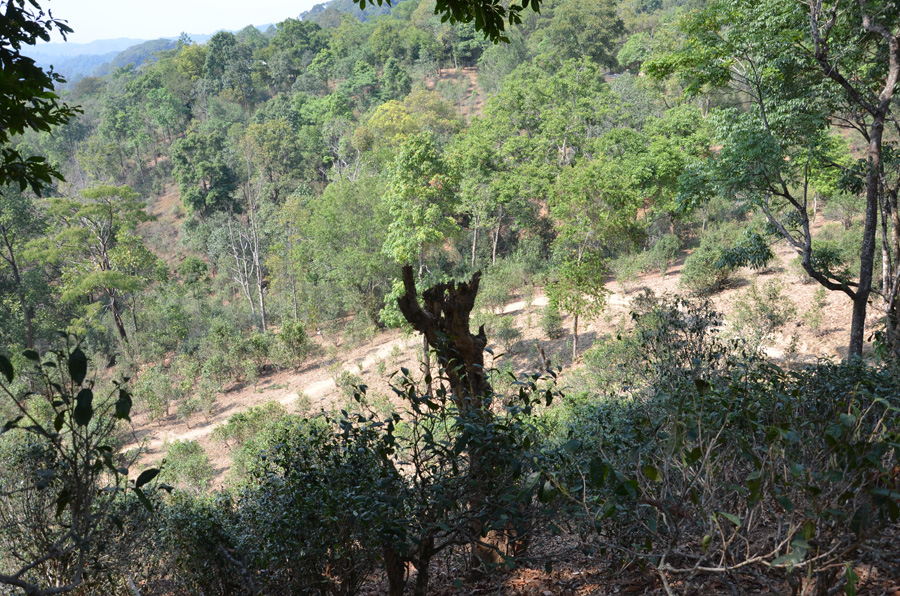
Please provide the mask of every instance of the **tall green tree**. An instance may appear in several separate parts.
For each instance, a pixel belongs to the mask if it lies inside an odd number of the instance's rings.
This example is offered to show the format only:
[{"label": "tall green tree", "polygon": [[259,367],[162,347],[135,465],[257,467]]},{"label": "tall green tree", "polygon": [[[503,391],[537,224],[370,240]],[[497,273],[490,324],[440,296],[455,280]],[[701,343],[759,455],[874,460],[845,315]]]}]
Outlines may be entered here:
[{"label": "tall green tree", "polygon": [[[50,228],[46,237],[30,242],[29,257],[62,269],[61,288],[61,299],[71,302],[87,300],[110,311],[117,332],[124,343],[129,341],[123,317],[123,307],[127,308],[129,296],[145,288],[151,278],[147,269],[148,254],[137,237],[130,234],[139,223],[150,219],[138,194],[128,187],[99,186],[82,191],[77,197],[56,197],[47,200],[47,212]],[[93,302],[99,293],[105,300],[104,304]],[[136,259],[145,265],[136,265]]]},{"label": "tall green tree", "polygon": [[[34,348],[35,332],[34,327],[35,309],[38,298],[34,293],[41,277],[39,270],[23,256],[27,242],[41,235],[45,230],[45,221],[33,201],[16,186],[4,188],[0,195],[0,255],[6,265],[3,277],[8,283],[3,286],[12,290],[18,303],[22,323],[24,330],[24,346],[29,349]],[[16,343],[19,338],[6,337]],[[12,332],[12,326],[6,332]]]},{"label": "tall green tree", "polygon": [[[853,303],[848,354],[862,355],[867,307],[872,293],[881,294],[886,323],[886,340],[894,353],[900,354],[900,268],[900,228],[896,200],[900,177],[886,164],[885,155],[893,155],[894,142],[885,138],[885,126],[898,126],[893,106],[900,70],[900,8],[896,3],[859,1],[845,5],[838,2],[771,0],[764,2],[722,0],[687,18],[682,24],[688,40],[682,50],[647,62],[644,69],[660,77],[678,73],[688,94],[699,94],[710,88],[730,88],[749,101],[748,109],[730,108],[715,117],[717,142],[724,147],[706,167],[692,170],[684,178],[686,195],[698,201],[715,193],[746,200],[761,210],[778,233],[796,250],[807,273],[827,289],[845,293]],[[829,260],[819,257],[810,227],[811,183],[828,167],[841,170],[847,183],[865,188],[866,201],[858,280],[850,279],[829,268]],[[830,156],[830,128],[844,128],[861,137],[867,149],[857,168],[847,168]],[[876,238],[881,218],[883,272],[881,288],[874,286]]]},{"label": "tall green tree", "polygon": [[459,229],[454,217],[457,207],[456,191],[457,175],[438,149],[433,133],[427,131],[409,137],[401,147],[394,161],[384,199],[391,217],[387,238],[384,244],[384,251],[400,264],[417,264],[419,279],[425,273],[427,251],[439,245]]}]

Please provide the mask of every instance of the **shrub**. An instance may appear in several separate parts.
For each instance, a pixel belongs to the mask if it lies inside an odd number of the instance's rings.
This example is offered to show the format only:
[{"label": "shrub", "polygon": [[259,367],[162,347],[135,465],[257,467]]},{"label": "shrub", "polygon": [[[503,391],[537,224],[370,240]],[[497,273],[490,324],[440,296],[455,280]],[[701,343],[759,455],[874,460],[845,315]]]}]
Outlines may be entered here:
[{"label": "shrub", "polygon": [[486,271],[479,285],[479,290],[476,300],[476,310],[484,309],[494,313],[502,312],[503,308],[510,302],[515,292],[529,284],[525,266],[523,262],[511,259],[504,259]]},{"label": "shrub", "polygon": [[680,284],[691,291],[700,294],[712,293],[722,289],[736,267],[734,260],[727,258],[729,249],[736,243],[741,236],[741,227],[736,225],[723,225],[707,232],[702,238],[700,244],[685,260],[681,273]]},{"label": "shrub", "polygon": [[286,356],[286,360],[290,366],[299,369],[312,351],[314,345],[307,333],[304,324],[299,320],[285,322],[278,335],[279,342]]},{"label": "shrub", "polygon": [[160,568],[183,593],[222,596],[249,594],[256,593],[242,576],[238,566],[234,564],[234,524],[232,518],[233,505],[225,494],[208,495],[176,490],[171,498],[164,501],[157,514],[156,546],[155,551],[160,558]]},{"label": "shrub", "polygon": [[252,406],[246,410],[232,415],[226,423],[216,426],[211,433],[211,438],[218,441],[229,442],[239,446],[263,430],[269,424],[287,415],[287,411],[279,402],[271,401],[259,406]]},{"label": "shrub", "polygon": [[207,454],[199,443],[195,441],[183,441],[177,440],[168,446],[166,457],[163,462],[161,476],[164,480],[176,486],[197,491],[205,490],[212,479],[214,470]]},{"label": "shrub", "polygon": [[245,491],[236,515],[240,532],[237,545],[246,558],[266,571],[264,578],[267,593],[318,594],[324,593],[347,596],[357,593],[361,583],[374,568],[377,560],[379,537],[377,526],[384,518],[383,510],[393,491],[382,477],[380,464],[363,442],[358,444],[351,438],[345,440],[328,425],[314,424],[291,417],[272,427],[264,441],[256,445],[266,457],[249,474],[251,490]]},{"label": "shrub", "polygon": [[158,421],[168,416],[170,412],[170,404],[175,396],[175,389],[167,370],[161,365],[155,365],[144,370],[134,383],[134,395],[147,410],[151,421]]},{"label": "shrub", "polygon": [[816,336],[822,335],[822,327],[824,316],[824,310],[827,305],[827,293],[824,287],[818,287],[815,292],[812,300],[807,310],[803,315],[803,319]]},{"label": "shrub", "polygon": [[893,474],[899,462],[895,448],[900,420],[900,384],[891,373],[856,362],[842,365],[824,364],[791,373],[763,363],[726,376],[702,377],[674,392],[665,390],[650,396],[635,409],[626,403],[617,414],[615,402],[608,406],[613,431],[575,436],[556,453],[560,462],[551,473],[546,498],[561,494],[580,511],[599,544],[646,565],[663,577],[673,572],[689,586],[701,572],[726,575],[741,592],[744,577],[774,581],[818,586],[819,593],[834,593],[854,583],[854,569],[884,560],[885,548],[900,519],[900,497]]},{"label": "shrub", "polygon": [[508,353],[513,345],[521,336],[521,332],[515,325],[513,317],[509,316],[501,316],[492,330],[492,334]]},{"label": "shrub", "polygon": [[639,281],[640,274],[644,269],[644,260],[643,253],[622,254],[611,262],[611,269],[624,294],[629,294],[637,288]]},{"label": "shrub", "polygon": [[657,240],[652,247],[646,254],[646,262],[658,269],[661,276],[665,276],[667,270],[670,263],[676,259],[681,249],[681,242],[677,236],[673,234],[666,234]]},{"label": "shrub", "polygon": [[558,309],[554,304],[550,303],[543,310],[540,323],[542,331],[547,338],[553,340],[559,339],[563,336],[564,332],[562,325],[562,317]]},{"label": "shrub", "polygon": [[702,294],[714,292],[720,290],[733,272],[733,267],[721,263],[722,251],[709,244],[702,244],[686,258],[681,273],[680,284],[691,291]]},{"label": "shrub", "polygon": [[853,225],[854,220],[865,211],[865,200],[858,195],[844,191],[839,191],[829,197],[823,209],[823,214],[825,218],[840,221],[845,230],[849,230]]},{"label": "shrub", "polygon": [[746,339],[752,349],[757,350],[791,319],[796,315],[796,307],[790,299],[783,294],[783,285],[777,280],[773,279],[765,284],[761,288],[755,283],[737,297],[733,316],[735,332]]},{"label": "shrub", "polygon": [[253,331],[243,344],[244,357],[250,359],[255,367],[257,374],[261,374],[269,363],[272,349],[272,337],[270,334],[257,331]]}]

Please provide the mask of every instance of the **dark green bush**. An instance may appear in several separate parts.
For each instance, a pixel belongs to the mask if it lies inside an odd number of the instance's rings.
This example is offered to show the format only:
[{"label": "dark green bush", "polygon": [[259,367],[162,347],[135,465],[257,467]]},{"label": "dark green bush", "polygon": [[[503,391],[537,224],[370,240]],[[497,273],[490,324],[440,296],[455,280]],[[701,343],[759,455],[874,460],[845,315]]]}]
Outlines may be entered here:
[{"label": "dark green bush", "polygon": [[562,326],[562,317],[557,306],[551,303],[543,308],[543,310],[540,322],[541,328],[545,336],[549,339],[553,340],[561,338],[564,334],[564,330]]},{"label": "dark green bush", "polygon": [[[586,395],[567,401],[568,419],[557,428],[556,445],[545,465],[549,485],[545,497],[560,496],[594,533],[599,547],[617,550],[625,557],[638,559],[661,574],[675,574],[689,584],[702,572],[724,574],[741,590],[745,576],[732,574],[738,568],[770,581],[799,582],[808,577],[824,590],[833,592],[854,582],[852,570],[884,559],[884,546],[900,520],[900,488],[895,483],[900,422],[900,380],[888,370],[869,367],[859,361],[849,364],[822,364],[789,373],[729,349],[695,350],[689,310],[674,337],[666,331],[675,319],[658,308],[650,312],[657,323],[636,332],[643,340],[645,368],[654,380],[642,390],[595,400]],[[673,370],[661,375],[661,363],[674,362]]]},{"label": "dark green bush", "polygon": [[259,433],[269,425],[287,415],[287,411],[279,402],[271,401],[259,406],[252,406],[246,410],[232,415],[226,423],[216,426],[211,433],[213,440],[223,441],[239,446]]}]

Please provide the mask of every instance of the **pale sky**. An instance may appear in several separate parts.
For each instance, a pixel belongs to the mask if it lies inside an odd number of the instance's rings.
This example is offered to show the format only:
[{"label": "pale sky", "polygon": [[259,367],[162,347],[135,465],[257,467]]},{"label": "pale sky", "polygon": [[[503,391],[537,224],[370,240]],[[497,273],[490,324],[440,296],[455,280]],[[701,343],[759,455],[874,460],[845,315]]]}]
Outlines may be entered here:
[{"label": "pale sky", "polygon": [[127,38],[154,39],[162,37],[177,37],[181,32],[196,33],[211,33],[220,29],[237,30],[249,25],[260,25],[279,22],[290,17],[296,18],[299,14],[324,0],[255,0],[240,2],[232,0],[44,0],[38,2],[44,10],[50,9],[55,18],[67,20],[74,33],[67,38],[70,43],[86,43],[100,39]]}]

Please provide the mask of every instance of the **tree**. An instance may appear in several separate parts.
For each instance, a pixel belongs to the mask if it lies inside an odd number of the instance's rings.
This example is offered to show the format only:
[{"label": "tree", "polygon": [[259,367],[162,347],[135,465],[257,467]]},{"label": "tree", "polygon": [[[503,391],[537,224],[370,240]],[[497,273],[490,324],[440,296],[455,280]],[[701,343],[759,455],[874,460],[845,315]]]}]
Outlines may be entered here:
[{"label": "tree", "polygon": [[8,187],[0,193],[0,240],[2,247],[0,254],[7,265],[12,279],[10,284],[18,300],[24,328],[24,346],[29,349],[33,349],[35,336],[33,321],[35,314],[35,299],[32,288],[36,271],[32,271],[22,254],[28,241],[40,235],[44,229],[45,223],[34,203],[15,187]]},{"label": "tree", "polygon": [[[32,455],[20,458],[15,469],[0,477],[0,519],[4,528],[1,547],[6,551],[10,545],[16,556],[3,564],[13,563],[15,567],[0,569],[0,583],[23,591],[26,596],[42,596],[72,592],[84,584],[92,572],[101,575],[113,562],[106,555],[118,536],[116,512],[123,506],[126,490],[134,495],[150,510],[152,506],[145,492],[160,470],[144,470],[129,487],[128,473],[109,446],[120,420],[129,420],[132,399],[124,384],[116,382],[108,393],[95,395],[95,379],[88,376],[88,359],[76,342],[74,346],[67,340],[63,347],[41,355],[28,349],[23,356],[30,362],[32,370],[18,375],[9,359],[0,353],[0,399],[15,411],[15,418],[6,422],[0,431],[4,440],[30,443]],[[17,507],[27,512],[25,517],[18,515]],[[21,384],[17,376],[29,381]]]},{"label": "tree", "polygon": [[31,258],[63,268],[62,297],[63,301],[76,301],[100,292],[108,301],[106,305],[112,315],[116,330],[124,343],[128,343],[128,334],[125,327],[120,302],[145,287],[151,278],[148,269],[152,270],[155,259],[145,249],[138,238],[129,234],[139,223],[150,219],[138,194],[128,187],[100,186],[82,191],[79,197],[64,197],[52,198],[47,201],[47,212],[51,231],[46,238],[31,241],[29,251]]},{"label": "tree", "polygon": [[564,0],[553,7],[552,14],[544,32],[550,45],[549,51],[564,60],[586,56],[601,65],[611,67],[616,65],[615,46],[624,32],[624,26],[616,11],[616,3],[610,0]]},{"label": "tree", "polygon": [[421,280],[426,267],[426,254],[429,249],[440,244],[458,229],[455,219],[456,200],[455,193],[457,180],[452,168],[440,153],[435,143],[434,133],[426,132],[410,136],[400,149],[393,164],[388,188],[383,198],[392,217],[384,247],[385,252],[401,264],[418,263],[418,275]]},{"label": "tree", "polygon": [[[735,108],[723,112],[715,119],[717,140],[724,148],[703,168],[692,168],[684,178],[685,196],[697,201],[716,193],[745,200],[760,209],[777,232],[796,250],[807,273],[827,289],[845,293],[853,303],[849,348],[850,356],[862,355],[867,305],[872,291],[881,295],[886,324],[884,337],[893,353],[900,353],[900,274],[900,219],[896,214],[900,178],[886,159],[885,126],[899,126],[891,106],[900,73],[900,8],[894,3],[857,0],[855,10],[835,2],[774,0],[762,3],[745,0],[723,0],[687,19],[682,25],[689,38],[684,49],[646,63],[644,69],[658,77],[678,72],[689,95],[711,88],[729,87],[751,101],[746,111]],[[849,185],[865,188],[866,204],[858,281],[841,276],[824,266],[810,230],[810,186],[822,170],[837,168]],[[866,141],[865,156],[856,167],[848,168],[832,158],[829,137],[832,126],[853,131]],[[879,215],[882,223],[882,288],[874,287],[874,258]]]},{"label": "tree", "polygon": [[54,180],[61,180],[62,176],[56,168],[42,156],[27,156],[11,145],[11,139],[28,129],[49,132],[53,127],[66,123],[81,110],[61,103],[54,90],[55,83],[65,82],[63,78],[52,71],[45,71],[36,65],[34,60],[21,54],[23,45],[34,45],[38,40],[49,41],[52,32],[56,30],[64,37],[73,30],[63,21],[53,18],[51,13],[45,14],[35,0],[4,0],[0,5],[3,15],[0,22],[0,77],[3,91],[0,95],[0,188],[17,183],[21,191],[29,186],[37,195]]},{"label": "tree", "polygon": [[191,131],[184,137],[176,141],[172,148],[173,174],[179,185],[182,201],[190,210],[203,216],[215,211],[227,210],[233,203],[232,194],[237,188],[236,176],[225,158],[226,142],[224,135],[216,132],[207,135],[196,131]]},{"label": "tree", "polygon": [[[635,235],[637,213],[643,198],[638,191],[640,180],[633,169],[636,161],[598,153],[595,159],[583,160],[573,167],[564,169],[557,183],[556,192],[551,196],[550,209],[558,231],[554,246],[557,253],[565,255],[559,269],[557,281],[550,287],[550,298],[556,308],[572,315],[574,319],[573,336],[573,361],[577,356],[578,324],[580,317],[592,318],[604,309],[606,291],[603,284],[603,259],[615,248]],[[618,137],[614,132],[607,137]]]},{"label": "tree", "polygon": [[384,298],[391,288],[390,258],[382,250],[390,223],[387,205],[380,199],[384,192],[384,181],[377,178],[363,178],[356,181],[341,180],[329,185],[318,200],[311,202],[308,228],[309,250],[317,277],[329,281],[347,293],[351,306],[364,311],[373,323],[379,323],[378,314],[384,304]]}]

